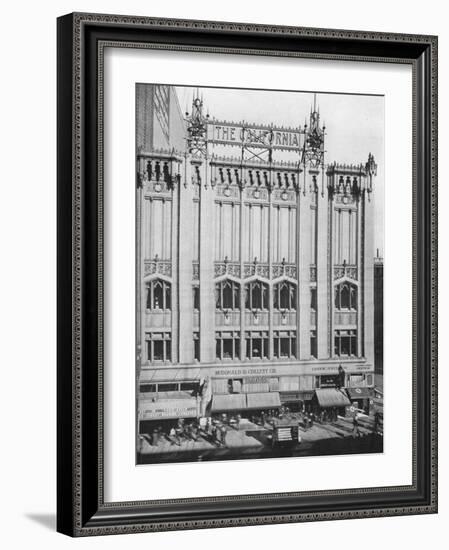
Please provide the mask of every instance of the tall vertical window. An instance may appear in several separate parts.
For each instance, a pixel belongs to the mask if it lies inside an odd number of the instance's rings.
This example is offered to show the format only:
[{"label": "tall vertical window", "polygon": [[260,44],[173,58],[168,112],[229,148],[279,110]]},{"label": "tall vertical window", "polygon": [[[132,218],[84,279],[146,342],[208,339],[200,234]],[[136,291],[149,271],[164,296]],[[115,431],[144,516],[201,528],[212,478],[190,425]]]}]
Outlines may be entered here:
[{"label": "tall vertical window", "polygon": [[200,301],[199,290],[199,286],[193,286],[193,306],[194,310],[199,310],[200,308]]},{"label": "tall vertical window", "polygon": [[216,309],[223,310],[240,310],[240,284],[230,280],[227,280],[216,283]]},{"label": "tall vertical window", "polygon": [[238,359],[240,354],[240,333],[237,331],[220,331],[216,333],[216,358],[220,360],[229,360]]},{"label": "tall vertical window", "polygon": [[273,349],[274,357],[278,359],[292,358],[296,358],[296,331],[274,331]]},{"label": "tall vertical window", "polygon": [[146,335],[147,349],[148,360],[151,362],[160,362],[171,361],[171,332],[153,332]]},{"label": "tall vertical window", "polygon": [[335,310],[357,310],[357,286],[351,283],[345,283],[338,284],[335,288]]},{"label": "tall vertical window", "polygon": [[339,357],[350,356],[357,356],[357,330],[335,330],[334,347],[334,355]]},{"label": "tall vertical window", "polygon": [[268,359],[268,332],[262,331],[249,331],[245,333],[246,347],[246,357],[249,359]]},{"label": "tall vertical window", "polygon": [[268,285],[260,281],[254,281],[245,285],[245,305],[246,309],[251,310],[268,310]]},{"label": "tall vertical window", "polygon": [[196,361],[200,361],[200,336],[199,332],[194,332],[193,336],[194,344],[194,358]]},{"label": "tall vertical window", "polygon": [[312,287],[310,290],[311,294],[311,304],[310,306],[312,310],[316,311],[317,309],[317,291],[316,287]]},{"label": "tall vertical window", "polygon": [[171,284],[163,280],[157,279],[150,281],[147,285],[147,293],[146,308],[153,311],[156,310],[171,310]]},{"label": "tall vertical window", "polygon": [[317,358],[317,341],[316,330],[312,330],[310,334],[310,342],[311,356],[315,358]]},{"label": "tall vertical window", "polygon": [[288,281],[284,281],[274,285],[273,293],[274,291],[273,301],[274,299],[274,309],[281,310],[296,310],[296,285]]},{"label": "tall vertical window", "polygon": [[345,262],[350,265],[353,265],[357,263],[357,210],[353,209],[337,208],[334,212],[334,259],[335,263],[340,265]]}]

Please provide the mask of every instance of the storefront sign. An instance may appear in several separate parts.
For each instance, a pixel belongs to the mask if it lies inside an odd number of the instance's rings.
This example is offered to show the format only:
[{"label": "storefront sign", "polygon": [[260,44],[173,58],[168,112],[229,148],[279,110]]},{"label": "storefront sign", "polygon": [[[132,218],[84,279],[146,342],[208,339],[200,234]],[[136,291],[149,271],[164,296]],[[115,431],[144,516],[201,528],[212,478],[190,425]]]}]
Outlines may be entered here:
[{"label": "storefront sign", "polygon": [[196,402],[190,402],[183,405],[174,404],[172,405],[166,402],[162,404],[157,403],[143,403],[140,412],[140,420],[166,419],[181,418],[191,418],[197,416],[197,406]]},{"label": "storefront sign", "polygon": [[331,388],[335,387],[338,383],[339,376],[337,375],[335,376],[331,375],[328,375],[324,376],[320,376],[320,388]]},{"label": "storefront sign", "polygon": [[301,138],[299,132],[283,129],[257,128],[244,128],[241,126],[237,126],[226,124],[213,124],[209,130],[209,142],[214,143],[228,145],[241,145],[243,141],[248,145],[255,147],[266,147],[271,146],[275,148],[296,150],[300,148]]},{"label": "storefront sign", "polygon": [[274,368],[264,367],[266,368],[255,368],[219,369],[214,371],[214,376],[226,376],[230,377],[239,376],[254,375],[252,376],[259,375],[267,375],[276,374],[277,370]]}]

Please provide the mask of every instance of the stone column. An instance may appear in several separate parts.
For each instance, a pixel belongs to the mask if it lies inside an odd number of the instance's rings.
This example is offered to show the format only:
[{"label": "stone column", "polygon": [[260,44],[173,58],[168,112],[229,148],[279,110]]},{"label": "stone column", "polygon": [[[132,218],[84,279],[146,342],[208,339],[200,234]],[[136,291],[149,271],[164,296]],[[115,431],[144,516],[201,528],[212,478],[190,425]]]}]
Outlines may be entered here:
[{"label": "stone column", "polygon": [[[329,214],[332,210],[332,199],[325,188],[323,197],[321,191],[317,191],[317,251],[316,255],[317,279],[317,316],[316,320],[317,348],[317,355],[318,359],[324,359],[329,357],[331,344],[328,333],[329,323],[329,308],[328,299],[329,277],[331,277],[331,286],[333,281],[332,268],[332,262],[328,263],[332,252],[331,240],[332,230],[332,219]],[[331,291],[329,299],[333,302],[333,295]]]},{"label": "stone column", "polygon": [[214,201],[215,193],[210,181],[208,181],[207,158],[203,161],[192,160],[192,169],[200,178],[200,214],[199,270],[200,294],[200,362],[215,362],[215,313],[214,254],[215,222],[214,218],[215,208]]},{"label": "stone column", "polygon": [[240,293],[239,297],[240,303],[240,360],[244,362],[246,355],[245,336],[245,301],[244,268],[244,238],[246,238],[246,232],[244,232],[244,197],[245,189],[243,182],[240,188],[239,225],[240,223],[239,232],[239,251],[240,273]]},{"label": "stone column", "polygon": [[177,264],[175,271],[177,277],[178,287],[177,299],[178,305],[177,327],[178,331],[178,363],[192,363],[194,358],[193,331],[193,292],[192,288],[193,270],[193,197],[194,191],[191,181],[190,166],[187,160],[183,179],[180,183],[177,192],[178,202],[177,207],[178,231],[176,236]]},{"label": "stone column", "polygon": [[299,360],[310,360],[310,260],[311,220],[309,183],[304,176],[304,188],[300,190],[298,194],[297,217],[299,211],[299,219],[297,222],[297,257],[298,301],[297,330],[297,342],[299,342]]},{"label": "stone column", "polygon": [[269,204],[268,202],[268,266],[268,278],[270,282],[269,291],[269,299],[268,322],[269,327],[268,334],[268,358],[272,361],[274,357],[273,328],[273,313],[274,303],[273,296],[274,286],[272,283],[273,278],[272,269],[273,260],[272,255],[272,244],[271,240],[272,234],[272,195],[273,193],[271,185],[268,191]]},{"label": "stone column", "polygon": [[363,242],[363,285],[362,289],[364,302],[363,307],[364,316],[363,320],[364,334],[364,356],[368,361],[374,365],[374,202],[371,193],[365,190],[362,197],[364,217],[363,222],[363,233],[364,237]]}]

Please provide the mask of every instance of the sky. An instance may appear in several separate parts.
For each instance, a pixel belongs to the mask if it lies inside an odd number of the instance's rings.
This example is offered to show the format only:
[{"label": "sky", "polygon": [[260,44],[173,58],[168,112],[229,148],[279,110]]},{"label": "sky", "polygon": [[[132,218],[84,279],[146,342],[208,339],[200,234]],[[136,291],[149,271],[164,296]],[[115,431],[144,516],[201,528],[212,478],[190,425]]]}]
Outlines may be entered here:
[{"label": "sky", "polygon": [[[203,87],[198,89],[203,96],[204,107],[209,113],[211,118],[237,122],[244,121],[259,124],[271,124],[290,127],[303,126],[308,119],[314,100],[314,93],[316,93],[316,105],[319,110],[321,123],[326,125],[325,150],[325,163],[329,164],[334,162],[352,164],[366,163],[369,153],[373,154],[378,167],[373,194],[375,213],[375,247],[382,257],[384,246],[384,96],[321,93],[317,91],[289,91],[249,90],[226,88],[211,88]],[[181,109],[191,111],[192,94],[195,89],[191,87],[176,87]],[[240,151],[236,148],[227,148],[226,155],[238,155]],[[282,153],[273,156],[280,160]]]}]

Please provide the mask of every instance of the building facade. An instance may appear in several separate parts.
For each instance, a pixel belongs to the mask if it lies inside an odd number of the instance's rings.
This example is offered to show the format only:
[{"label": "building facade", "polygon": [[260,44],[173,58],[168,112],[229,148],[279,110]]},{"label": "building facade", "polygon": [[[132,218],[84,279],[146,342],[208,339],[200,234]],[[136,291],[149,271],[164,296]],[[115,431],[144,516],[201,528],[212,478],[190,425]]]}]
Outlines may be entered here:
[{"label": "building facade", "polygon": [[[143,85],[137,86],[137,265],[136,276],[138,416],[143,432],[148,422],[166,419],[204,417],[215,413],[272,409],[287,403],[290,408],[308,406],[323,388],[347,389],[348,399],[369,399],[374,382],[374,300],[373,199],[376,165],[371,153],[366,162],[352,165],[324,164],[325,129],[321,126],[318,109],[312,108],[308,123],[302,128],[278,128],[273,125],[254,125],[209,119],[199,93],[194,99],[191,113],[181,114],[174,87]],[[290,154],[293,160],[276,160],[277,151]],[[226,157],[216,152],[229,146],[235,154]]]}]

